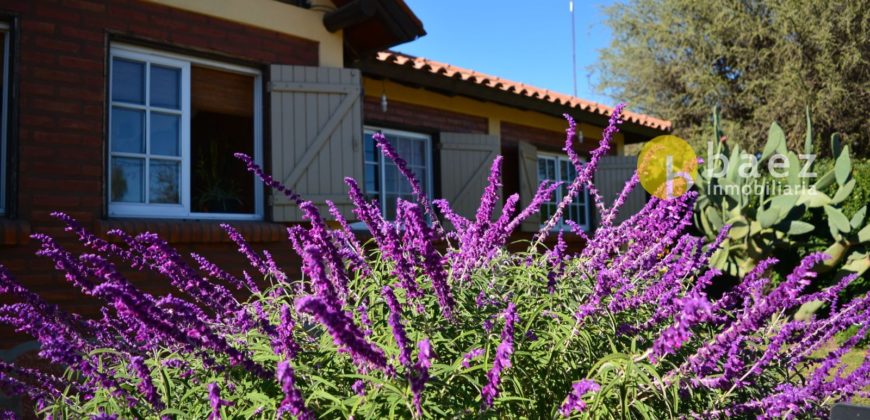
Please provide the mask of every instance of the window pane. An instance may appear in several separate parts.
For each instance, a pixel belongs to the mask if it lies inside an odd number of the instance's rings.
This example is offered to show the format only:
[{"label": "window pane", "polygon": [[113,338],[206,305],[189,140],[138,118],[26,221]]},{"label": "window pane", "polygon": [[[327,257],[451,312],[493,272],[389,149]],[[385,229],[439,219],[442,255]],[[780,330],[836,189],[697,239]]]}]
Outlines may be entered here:
[{"label": "window pane", "polygon": [[144,178],[144,159],[135,159],[112,157],[111,190],[112,201],[119,202],[144,202],[144,190],[143,186]]},{"label": "window pane", "polygon": [[365,186],[365,193],[374,193],[379,191],[379,166],[376,164],[365,164],[365,172],[364,176]]},{"label": "window pane", "polygon": [[144,111],[131,110],[117,107],[113,107],[111,118],[111,133],[112,151],[117,152],[140,153],[144,153],[143,129],[144,123]]},{"label": "window pane", "polygon": [[425,168],[413,168],[412,171],[419,183],[423,192],[426,193],[427,191],[427,185],[426,172]]},{"label": "window pane", "polygon": [[426,156],[425,149],[425,141],[414,140],[411,144],[409,155],[409,161],[411,165],[424,166],[426,165],[425,156]]},{"label": "window pane", "polygon": [[180,132],[180,117],[176,115],[165,114],[153,112],[151,113],[150,136],[151,147],[150,152],[152,154],[175,156],[179,156]]},{"label": "window pane", "polygon": [[385,164],[384,172],[385,178],[383,188],[385,192],[390,193],[399,193],[399,178],[401,175],[398,171],[397,167],[389,162]]},{"label": "window pane", "polygon": [[539,181],[542,181],[547,179],[546,168],[546,160],[544,159],[540,159],[539,157],[538,162],[538,173]]},{"label": "window pane", "polygon": [[394,220],[396,215],[397,201],[400,195],[396,194],[385,194],[385,208],[386,210],[384,216],[387,220]]},{"label": "window pane", "polygon": [[112,69],[112,99],[115,101],[120,101],[139,104],[144,104],[144,72],[145,64],[124,59],[114,58]]},{"label": "window pane", "polygon": [[373,139],[373,133],[367,132],[364,136],[364,147],[365,159],[366,161],[377,162],[379,155],[377,148]]},{"label": "window pane", "polygon": [[149,171],[149,202],[154,203],[170,203],[175,204],[180,202],[179,197],[179,162],[160,160],[151,160]]},{"label": "window pane", "polygon": [[175,109],[180,109],[180,96],[179,94],[180,70],[176,68],[171,68],[151,65],[150,92],[150,105]]}]

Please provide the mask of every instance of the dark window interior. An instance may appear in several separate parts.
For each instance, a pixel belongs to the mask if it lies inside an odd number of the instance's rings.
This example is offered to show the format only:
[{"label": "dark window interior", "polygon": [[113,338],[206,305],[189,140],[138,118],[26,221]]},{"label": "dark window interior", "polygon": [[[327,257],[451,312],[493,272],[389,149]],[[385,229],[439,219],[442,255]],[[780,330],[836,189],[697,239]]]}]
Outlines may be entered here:
[{"label": "dark window interior", "polygon": [[191,67],[191,211],[205,213],[255,213],[255,185],[253,177],[233,154],[239,152],[254,156],[254,77],[196,66]]}]

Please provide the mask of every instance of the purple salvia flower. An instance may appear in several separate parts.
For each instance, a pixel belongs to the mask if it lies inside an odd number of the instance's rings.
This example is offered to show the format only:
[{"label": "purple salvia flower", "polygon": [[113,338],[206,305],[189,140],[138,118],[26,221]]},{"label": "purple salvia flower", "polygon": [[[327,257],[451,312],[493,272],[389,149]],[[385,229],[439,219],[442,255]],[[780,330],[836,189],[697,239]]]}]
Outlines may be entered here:
[{"label": "purple salvia flower", "polygon": [[560,408],[560,414],[563,416],[568,417],[575,412],[583,412],[586,407],[586,402],[581,399],[587,394],[597,392],[600,390],[600,386],[592,380],[586,379],[573,383],[572,389],[566,400]]},{"label": "purple salvia flower", "polygon": [[530,203],[507,225],[506,232],[509,234],[516,230],[525,220],[539,211],[542,204],[550,200],[553,194],[562,184],[561,182],[552,182],[545,180],[540,183],[536,192]]},{"label": "purple salvia flower", "polygon": [[305,407],[304,398],[295,383],[296,381],[294,371],[288,361],[281,361],[277,367],[277,380],[284,394],[284,398],[282,401],[278,410],[278,415],[280,419],[284,413],[289,412],[296,418],[300,420],[307,420],[316,418],[310,410]]},{"label": "purple salvia flower", "polygon": [[352,390],[359,396],[365,396],[366,392],[366,382],[360,379],[355,381],[352,385]]},{"label": "purple salvia flower", "polygon": [[442,257],[438,252],[433,243],[434,233],[427,225],[418,206],[405,202],[399,202],[400,206],[403,210],[403,214],[409,230],[418,232],[419,237],[414,242],[417,247],[416,251],[422,260],[423,271],[430,279],[441,309],[442,315],[448,319],[452,318],[454,302],[448,281],[448,275],[445,269]]},{"label": "purple salvia flower", "polygon": [[382,350],[374,344],[367,342],[363,333],[346,313],[326,303],[321,297],[307,296],[296,299],[296,308],[298,312],[306,313],[315,317],[320,323],[324,325],[333,338],[335,344],[349,352],[356,362],[366,362],[382,370],[387,370],[387,361]]},{"label": "purple salvia flower", "polygon": [[282,193],[293,202],[298,205],[302,202],[300,196],[279,182],[275,180],[269,175],[264,172],[261,167],[254,162],[253,158],[243,153],[235,153],[234,156],[244,162],[248,171],[251,172],[261,179],[265,185]]},{"label": "purple salvia flower", "polygon": [[477,348],[473,349],[464,355],[461,364],[464,368],[470,368],[470,362],[480,356],[484,353],[484,348]]},{"label": "purple salvia flower", "polygon": [[682,346],[691,336],[691,328],[695,325],[706,320],[711,314],[711,305],[704,297],[689,297],[680,299],[679,304],[681,308],[681,312],[676,316],[674,324],[663,331],[657,340],[653,344],[650,360],[654,362],[663,356],[674,352]]},{"label": "purple salvia flower", "polygon": [[342,251],[346,251],[343,255],[349,260],[353,268],[361,273],[365,276],[371,276],[371,270],[364,258],[364,248],[359,242],[355,234],[348,223],[339,210],[331,200],[325,200],[330,213],[342,228],[338,232],[338,236],[344,242],[344,246],[339,249]]},{"label": "purple salvia flower", "polygon": [[208,419],[211,420],[218,420],[222,419],[220,411],[221,407],[234,405],[231,402],[221,399],[221,389],[217,383],[208,383],[208,395],[211,408],[211,413]]},{"label": "purple salvia flower", "polygon": [[145,399],[158,412],[162,410],[165,406],[161,399],[159,394],[152,380],[150,369],[145,365],[144,360],[141,356],[133,356],[130,360],[130,368],[140,381],[137,387],[139,391]]},{"label": "purple salvia flower", "polygon": [[516,308],[513,302],[510,302],[503,314],[505,323],[501,336],[501,342],[497,348],[493,366],[487,374],[488,383],[484,387],[481,392],[484,407],[491,407],[495,399],[499,393],[499,388],[503,371],[511,366],[511,356],[514,351],[513,345],[514,325],[519,320],[516,312]]},{"label": "purple salvia flower", "polygon": [[431,362],[433,355],[430,341],[427,338],[418,342],[418,360],[411,372],[411,376],[410,381],[416,413],[418,418],[422,417],[422,392],[429,378],[429,370],[431,366]]},{"label": "purple salvia flower", "polygon": [[399,360],[402,365],[408,367],[411,365],[411,353],[410,342],[407,337],[406,332],[402,323],[401,316],[402,312],[401,307],[392,290],[389,286],[384,286],[382,293],[389,309],[388,323],[392,331],[395,340],[399,348]]},{"label": "purple salvia flower", "polygon": [[282,354],[288,359],[293,359],[301,350],[298,344],[293,337],[293,331],[295,324],[290,307],[284,303],[280,310],[280,323],[277,329],[278,338],[272,342],[276,354]]},{"label": "purple salvia flower", "polygon": [[408,168],[405,160],[401,158],[393,147],[382,133],[378,132],[373,135],[373,139],[378,147],[384,155],[393,161],[399,171],[406,179],[409,183],[413,194],[424,211],[431,219],[434,226],[436,226],[436,231],[440,232],[441,228],[438,224],[438,220],[431,206],[425,193],[423,192],[419,182],[413,172]]},{"label": "purple salvia flower", "polygon": [[573,201],[584,185],[591,181],[599,161],[608,151],[614,135],[619,131],[618,127],[621,122],[621,115],[625,104],[618,104],[612,111],[608,125],[603,132],[599,147],[592,151],[589,162],[583,166],[583,170],[579,172],[577,176],[568,188],[568,192],[558,204],[554,213],[537,235],[536,243],[543,241],[561,217],[568,205]]},{"label": "purple salvia flower", "polygon": [[360,321],[364,328],[364,335],[368,337],[372,334],[372,323],[369,318],[367,304],[364,302],[357,306],[357,311],[360,317]]},{"label": "purple salvia flower", "polygon": [[[223,270],[215,264],[200,255],[196,253],[190,253],[191,257],[197,262],[201,270],[205,272],[207,276],[221,280],[233,286],[237,290],[242,290],[247,284]],[[251,290],[255,293],[260,292],[257,290]]]},{"label": "purple salvia flower", "polygon": [[355,206],[354,212],[368,227],[378,245],[383,257],[390,259],[395,263],[393,274],[399,279],[399,284],[404,288],[409,299],[417,299],[423,295],[416,282],[416,271],[414,265],[405,254],[399,237],[394,226],[384,220],[378,208],[370,203],[366,202],[355,180],[351,178],[345,178],[345,182],[349,187],[349,195]]},{"label": "purple salvia flower", "polygon": [[636,171],[626,183],[620,193],[602,219],[601,225],[609,226],[613,223],[621,208],[627,200],[630,194],[639,183],[639,177]]},{"label": "purple salvia flower", "polygon": [[338,290],[341,296],[346,296],[349,279],[343,262],[340,254],[335,246],[323,220],[320,216],[319,212],[312,202],[306,201],[299,205],[305,218],[309,220],[311,224],[309,234],[313,244],[320,248],[320,254],[326,261],[333,286]]}]

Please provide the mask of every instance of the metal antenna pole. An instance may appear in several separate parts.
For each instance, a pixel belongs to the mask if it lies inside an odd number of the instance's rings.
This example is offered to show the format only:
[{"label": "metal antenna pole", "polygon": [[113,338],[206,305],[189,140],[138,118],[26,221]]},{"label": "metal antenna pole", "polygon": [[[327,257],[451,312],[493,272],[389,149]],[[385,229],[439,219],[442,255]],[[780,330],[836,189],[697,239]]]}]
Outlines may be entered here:
[{"label": "metal antenna pole", "polygon": [[573,94],[575,97],[578,95],[577,80],[577,73],[576,50],[575,20],[574,15],[574,0],[569,0],[569,7],[571,23],[572,54],[572,62]]}]

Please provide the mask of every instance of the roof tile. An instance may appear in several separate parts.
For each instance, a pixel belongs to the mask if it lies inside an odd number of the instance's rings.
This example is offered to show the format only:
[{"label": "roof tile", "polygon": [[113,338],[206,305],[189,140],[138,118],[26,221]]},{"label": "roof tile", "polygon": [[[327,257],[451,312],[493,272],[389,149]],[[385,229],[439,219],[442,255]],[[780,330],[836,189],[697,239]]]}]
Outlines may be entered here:
[{"label": "roof tile", "polygon": [[[393,51],[381,51],[376,56],[377,60],[383,62],[400,66],[410,67],[419,71],[424,71],[450,78],[456,78],[490,88],[496,89],[577,109],[583,111],[604,115],[609,117],[614,108],[605,105],[564,94],[551,91],[508,80],[495,76],[486,74],[421,57],[416,57]],[[655,129],[668,131],[673,127],[670,121],[657,118],[647,115],[624,110],[623,119],[633,123]]]}]

